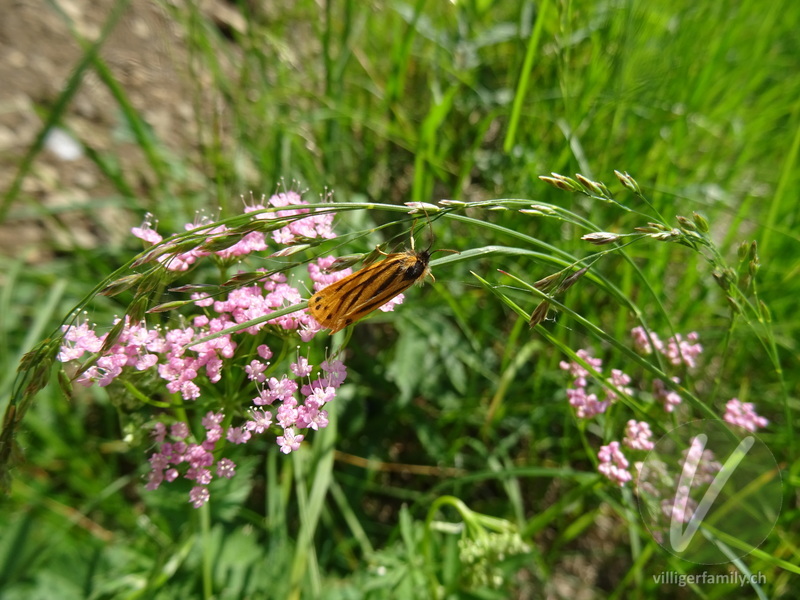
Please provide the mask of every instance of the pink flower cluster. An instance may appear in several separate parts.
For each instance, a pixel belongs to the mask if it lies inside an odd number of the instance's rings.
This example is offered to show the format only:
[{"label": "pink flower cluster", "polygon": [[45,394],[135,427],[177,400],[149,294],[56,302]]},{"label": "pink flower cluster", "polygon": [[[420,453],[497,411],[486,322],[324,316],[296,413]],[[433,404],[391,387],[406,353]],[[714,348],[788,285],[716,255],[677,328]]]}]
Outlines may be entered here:
[{"label": "pink flower cluster", "polygon": [[[683,364],[690,368],[695,368],[697,364],[696,359],[703,351],[702,345],[697,342],[699,335],[695,332],[688,333],[685,339],[680,333],[669,338],[665,344],[655,332],[648,333],[642,326],[632,328],[631,333],[635,346],[640,353],[647,355],[656,351],[665,356],[673,366],[679,366]],[[672,413],[682,402],[680,395],[667,387],[662,380],[653,380],[653,394],[656,399],[662,402],[665,412]],[[673,377],[672,382],[681,383],[679,378]]]},{"label": "pink flower cluster", "polygon": [[[179,472],[176,466],[184,462],[188,465],[184,477],[197,483],[190,492],[190,501],[196,509],[206,503],[210,496],[208,486],[213,477],[211,469],[215,462],[213,451],[217,441],[222,438],[223,430],[222,424],[223,414],[208,412],[202,420],[202,425],[205,430],[205,440],[199,444],[185,442],[191,436],[188,424],[181,422],[174,423],[170,428],[169,435],[173,442],[165,441],[167,436],[166,424],[157,422],[153,431],[154,440],[160,445],[160,451],[150,456],[151,470],[146,488],[155,491],[163,481],[171,482],[178,478]],[[232,478],[235,473],[235,464],[227,458],[222,458],[217,463],[216,473],[218,477]]]},{"label": "pink flower cluster", "polygon": [[[294,331],[302,341],[310,341],[322,328],[306,311],[292,313],[220,336],[222,330],[255,319],[259,319],[302,301],[302,293],[288,282],[284,273],[267,275],[259,282],[234,289],[225,296],[191,295],[198,312],[173,329],[147,326],[146,322],[132,323],[126,317],[114,342],[90,367],[80,373],[75,381],[85,386],[107,386],[130,372],[154,370],[163,381],[168,394],[180,394],[184,402],[221,394],[212,388],[228,373],[242,367],[257,391],[242,423],[233,427],[234,413],[226,417],[224,411],[209,412],[201,422],[206,434],[193,436],[189,424],[175,421],[169,426],[157,422],[154,434],[160,447],[152,456],[148,489],[155,489],[164,481],[173,481],[185,467],[184,477],[196,482],[189,499],[196,507],[206,502],[214,464],[217,477],[233,477],[236,465],[226,457],[215,461],[214,451],[219,440],[244,445],[254,435],[274,431],[282,453],[298,450],[305,429],[317,430],[328,426],[328,413],[323,407],[334,399],[347,374],[344,364],[338,360],[324,361],[313,378],[314,367],[303,357],[290,365],[291,374],[280,374],[269,361],[274,350],[263,344],[243,356],[238,346],[251,347],[249,336],[264,336],[264,329],[276,328],[282,332],[275,339],[296,344],[285,333]],[[274,243],[289,244],[316,237],[331,238],[332,214],[312,214],[298,194],[288,191],[271,197],[267,205],[287,209],[255,216],[260,219],[296,218],[271,233]],[[57,358],[62,362],[80,361],[102,350],[108,334],[98,335],[87,320],[65,327],[62,348]],[[253,232],[244,236],[238,243],[214,254],[221,258],[239,257],[268,248],[265,233]],[[316,290],[347,274],[347,270],[329,276],[324,270],[335,259],[322,258],[307,267]],[[190,251],[158,257],[167,270],[185,270],[208,252]],[[161,241],[149,218],[142,227],[132,229],[135,235],[153,244]],[[202,231],[211,240],[227,231],[221,226]],[[264,203],[246,208],[246,213],[265,208]],[[203,223],[185,226],[189,231],[208,224]],[[198,444],[189,441],[205,437]],[[198,343],[201,338],[217,337]]]},{"label": "pink flower cluster", "polygon": [[[662,402],[664,409],[667,413],[673,412],[682,402],[681,396],[676,392],[666,387],[665,383],[659,379],[654,379],[653,384],[653,395],[656,400]],[[677,377],[673,377],[672,381],[676,383],[680,383],[680,379]]]},{"label": "pink flower cluster", "polygon": [[634,340],[634,344],[642,354],[652,354],[654,349],[667,358],[672,365],[677,366],[684,364],[690,368],[696,367],[696,359],[703,351],[702,345],[697,342],[699,335],[695,332],[690,332],[684,340],[682,334],[677,334],[667,340],[666,345],[655,332],[647,333],[642,326],[632,328],[631,333]]},{"label": "pink flower cluster", "polygon": [[683,485],[676,488],[674,497],[661,500],[660,506],[663,515],[671,522],[675,522],[688,523],[691,519],[697,509],[698,504],[691,496],[691,487]]},{"label": "pink flower cluster", "polygon": [[[252,399],[251,417],[239,430],[231,429],[228,433],[228,440],[236,444],[246,443],[253,433],[264,433],[273,423],[273,418],[283,431],[283,436],[278,436],[277,440],[282,452],[287,454],[297,449],[305,436],[297,434],[296,429],[307,429],[318,430],[328,425],[328,413],[322,408],[335,398],[337,390],[345,380],[347,371],[343,363],[338,360],[322,361],[321,372],[315,380],[302,384],[303,378],[308,378],[314,370],[305,358],[300,358],[297,362],[291,364],[290,369],[300,382],[285,375],[280,378],[273,377],[267,378],[264,373],[269,364],[253,360],[248,367],[248,375],[256,384],[258,395]],[[280,404],[273,414],[265,406],[274,407],[276,402]],[[298,389],[303,397],[303,404],[299,403],[296,396]]]},{"label": "pink flower cluster", "polygon": [[[607,446],[602,446],[598,454],[599,464],[598,471],[603,475],[621,487],[633,478],[629,468],[630,464],[620,448],[620,442],[612,441]],[[634,450],[647,451],[654,449],[654,444],[651,439],[652,435],[649,424],[645,422],[638,422],[634,420],[628,420],[626,427],[626,435],[623,441],[624,445]]]},{"label": "pink flower cluster", "polygon": [[[568,362],[562,361],[559,365],[562,370],[568,371],[573,378],[572,387],[565,390],[571,407],[575,408],[577,418],[588,419],[605,412],[619,397],[617,391],[630,396],[634,391],[629,386],[632,378],[619,369],[612,369],[610,377],[605,380],[603,388],[605,397],[601,401],[595,393],[588,393],[587,389],[588,385],[587,376],[591,373],[577,361]],[[608,445],[602,446],[598,454],[599,463],[598,471],[606,477],[621,486],[633,479],[629,469],[630,463],[623,453],[619,441],[612,441]],[[648,423],[629,420],[626,427],[626,435],[623,441],[624,445],[634,450],[649,451],[655,446],[651,440],[652,434]],[[576,352],[577,356],[601,375],[602,359],[592,357],[588,351],[581,349]]]},{"label": "pink flower cluster", "polygon": [[622,442],[631,449],[637,450],[650,451],[656,446],[651,440],[652,436],[652,432],[648,423],[643,421],[641,422],[631,419],[626,423],[626,435]]},{"label": "pink flower cluster", "polygon": [[598,467],[598,471],[610,480],[615,482],[620,486],[622,486],[633,478],[628,468],[629,462],[621,451],[619,442],[613,441],[606,445],[601,447],[598,456],[600,463]]},{"label": "pink flower cluster", "polygon": [[749,402],[742,402],[735,397],[726,403],[726,411],[723,418],[727,422],[731,424],[745,429],[752,432],[756,431],[756,429],[766,427],[769,422],[766,418],[759,416],[755,411],[754,404]]},{"label": "pink flower cluster", "polygon": [[[186,464],[184,478],[194,481],[195,485],[190,492],[190,501],[197,509],[210,499],[208,486],[213,478],[212,467],[216,464],[216,477],[234,477],[236,464],[228,458],[215,459],[214,453],[218,442],[224,438],[232,444],[246,444],[256,434],[268,432],[273,425],[280,427],[283,434],[275,438],[282,452],[287,454],[298,449],[305,436],[297,432],[303,429],[320,430],[328,425],[328,413],[322,408],[335,398],[336,391],[346,379],[346,366],[339,360],[324,361],[321,365],[321,373],[312,381],[310,376],[314,369],[305,358],[291,364],[290,369],[300,382],[286,376],[266,378],[265,372],[270,364],[255,360],[245,369],[250,379],[256,383],[258,394],[252,401],[253,406],[248,411],[249,418],[240,426],[224,426],[224,412],[208,412],[202,421],[206,438],[200,443],[187,443],[191,430],[187,423],[177,422],[170,427],[169,436],[171,441],[167,441],[166,426],[163,422],[156,423],[153,434],[159,449],[150,456],[151,469],[146,488],[155,491],[163,481],[174,481],[180,474],[178,466]],[[266,346],[259,346],[258,353],[265,360],[272,355]],[[297,398],[298,388],[303,398],[302,404]]]},{"label": "pink flower cluster", "polygon": [[[291,245],[303,239],[323,238],[328,239],[336,237],[332,230],[333,214],[328,212],[321,214],[313,214],[306,218],[293,220],[288,224],[272,233],[273,241],[278,244]],[[289,191],[273,195],[269,200],[267,204],[272,207],[278,207],[299,206],[307,203],[295,191]],[[277,212],[263,213],[257,217],[263,219],[272,219],[289,217],[311,213],[308,208],[288,208]],[[262,195],[262,202],[245,208],[245,214],[265,209]]]},{"label": "pink flower cluster", "polygon": [[[332,230],[333,213],[311,213],[309,208],[295,208],[307,204],[296,191],[288,191],[273,195],[265,204],[263,195],[260,202],[245,207],[244,212],[248,213],[271,208],[294,206],[280,211],[260,213],[256,218],[265,220],[292,217],[309,213],[308,217],[293,220],[286,225],[272,232],[272,239],[276,244],[290,245],[301,239],[323,238],[328,239],[336,237]],[[267,250],[265,234],[257,231],[246,234],[239,242],[212,254],[224,259],[245,256],[254,252]],[[209,251],[193,249],[188,251],[167,254],[157,257],[169,271],[186,271],[200,258],[211,255]],[[186,231],[192,231],[202,228],[209,241],[227,234],[228,228],[223,225],[209,227],[211,221],[206,215],[184,226]],[[153,229],[153,216],[148,214],[142,226],[132,228],[133,235],[151,244],[159,244],[164,238]]]},{"label": "pink flower cluster", "polygon": [[[654,349],[668,358],[671,364],[676,366],[684,364],[691,368],[696,365],[695,359],[703,350],[696,333],[689,333],[685,339],[678,333],[664,344],[655,333],[648,336],[643,328],[636,327],[631,332],[635,344],[642,352],[651,353]],[[561,361],[560,368],[569,372],[573,378],[572,388],[566,391],[570,404],[576,409],[577,418],[590,418],[605,412],[617,398],[617,393],[610,389],[606,390],[604,400],[600,401],[596,394],[587,393],[587,378],[589,371],[579,363]],[[623,453],[619,442],[614,441],[600,448],[598,471],[620,487],[632,479],[628,460]],[[735,398],[727,403],[724,421],[752,432],[768,424],[767,419],[758,415],[752,403],[744,403]],[[628,420],[622,444],[633,451],[649,451],[653,449],[652,432],[648,423]],[[668,388],[662,380],[653,380],[653,397],[662,402],[666,412],[671,413],[682,403],[680,395]],[[701,466],[696,482],[706,483],[720,465],[713,460],[713,456],[707,453],[700,456],[690,455],[685,459]],[[630,396],[634,391],[627,386],[632,380],[620,370],[611,370],[611,377],[606,380],[607,388],[612,386]],[[577,355],[599,373],[602,366],[602,360],[591,356],[587,350],[578,350]],[[664,510],[682,511],[690,506],[685,503],[679,506],[670,503]],[[673,376],[672,381],[679,383],[679,379]]]},{"label": "pink flower cluster", "polygon": [[[614,386],[625,394],[631,394],[632,390],[626,386],[631,382],[631,378],[620,370],[612,369],[611,376],[606,382],[611,385],[603,387],[605,398],[601,401],[596,394],[587,392],[588,383],[586,378],[590,373],[581,364],[575,361],[571,362],[562,361],[558,364],[561,369],[569,372],[573,377],[573,387],[566,390],[567,397],[571,406],[575,408],[578,418],[588,419],[605,412],[612,402],[618,400],[618,395],[610,386]],[[599,372],[602,367],[602,359],[592,357],[588,351],[581,349],[576,352],[577,356],[583,360],[595,370]]]},{"label": "pink flower cluster", "polygon": [[[167,382],[166,388],[169,393],[180,393],[184,400],[195,400],[201,396],[201,388],[195,381],[203,372],[211,384],[220,381],[224,360],[233,358],[238,345],[230,333],[199,343],[195,341],[219,332],[228,327],[265,316],[282,308],[298,303],[302,298],[298,289],[285,283],[286,277],[282,274],[272,274],[262,283],[244,287],[231,291],[226,299],[214,300],[202,294],[192,295],[197,306],[212,309],[191,319],[191,326],[163,331],[157,327],[148,329],[145,323],[129,323],[127,318],[118,338],[97,362],[78,377],[77,382],[85,386],[96,384],[106,386],[123,373],[123,368],[130,367],[140,371],[156,367],[159,376]],[[64,342],[57,358],[62,362],[81,359],[85,353],[99,352],[108,334],[98,336],[87,322],[78,325],[64,326]],[[256,335],[267,326],[276,326],[286,331],[297,331],[302,341],[309,341],[321,328],[306,311],[286,315],[243,329],[244,334]]]}]

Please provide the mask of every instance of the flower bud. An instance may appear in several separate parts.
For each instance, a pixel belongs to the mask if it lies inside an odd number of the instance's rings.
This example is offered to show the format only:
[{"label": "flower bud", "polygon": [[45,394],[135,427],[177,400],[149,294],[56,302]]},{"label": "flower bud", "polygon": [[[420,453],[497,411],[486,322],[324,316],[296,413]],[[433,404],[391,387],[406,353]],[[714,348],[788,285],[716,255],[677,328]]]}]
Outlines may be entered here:
[{"label": "flower bud", "polygon": [[759,300],[759,311],[763,321],[766,323],[772,323],[771,313],[768,307],[763,300]]},{"label": "flower bud", "polygon": [[692,213],[694,223],[699,231],[702,233],[708,233],[709,229],[709,225],[707,220],[701,215],[696,212]]},{"label": "flower bud", "polygon": [[622,173],[616,170],[614,172],[618,179],[622,184],[623,186],[632,191],[640,196],[641,192],[638,182],[627,173]]},{"label": "flower bud", "polygon": [[749,245],[745,240],[739,245],[738,252],[738,258],[741,263],[746,259],[749,252]]},{"label": "flower bud", "polygon": [[697,230],[696,226],[692,221],[685,217],[681,216],[677,216],[677,219],[681,225],[686,231],[693,232]]},{"label": "flower bud", "polygon": [[623,237],[617,234],[606,232],[592,232],[594,233],[587,234],[581,237],[582,241],[587,241],[594,245],[603,245],[616,242]]}]

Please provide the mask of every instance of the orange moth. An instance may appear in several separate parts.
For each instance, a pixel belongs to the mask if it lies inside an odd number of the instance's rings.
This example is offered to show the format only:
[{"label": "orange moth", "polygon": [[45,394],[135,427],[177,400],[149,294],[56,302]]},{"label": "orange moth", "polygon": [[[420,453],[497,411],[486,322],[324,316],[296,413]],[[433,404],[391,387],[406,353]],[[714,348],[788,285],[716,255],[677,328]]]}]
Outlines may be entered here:
[{"label": "orange moth", "polygon": [[434,280],[429,268],[430,257],[434,252],[447,250],[437,250],[432,252],[428,249],[418,252],[414,250],[414,239],[412,234],[410,251],[387,254],[384,260],[371,264],[348,276],[324,288],[312,296],[309,301],[309,313],[321,325],[335,333],[352,324],[391,300],[417,282],[422,283],[428,275]]}]

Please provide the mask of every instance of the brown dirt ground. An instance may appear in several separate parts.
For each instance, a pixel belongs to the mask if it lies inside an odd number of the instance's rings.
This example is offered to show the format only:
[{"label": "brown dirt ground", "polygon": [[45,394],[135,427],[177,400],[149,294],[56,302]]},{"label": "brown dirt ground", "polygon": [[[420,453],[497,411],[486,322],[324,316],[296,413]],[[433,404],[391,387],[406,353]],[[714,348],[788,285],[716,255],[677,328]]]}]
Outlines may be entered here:
[{"label": "brown dirt ground", "polygon": [[[83,55],[75,33],[90,41],[96,39],[115,2],[111,0],[56,0],[64,14],[60,14],[43,0],[0,0],[0,187],[0,199],[5,196],[18,172],[20,163],[43,128],[43,120]],[[0,253],[35,262],[47,259],[51,248],[87,247],[118,242],[125,237],[135,217],[111,202],[97,201],[117,193],[94,162],[85,156],[67,162],[46,149],[38,155],[0,229]],[[180,32],[159,4],[146,0],[132,0],[101,51],[101,56],[124,89],[135,109],[143,116],[165,147],[182,154],[190,153],[197,136],[186,65],[188,57]],[[139,147],[120,136],[122,124],[118,105],[94,70],[89,68],[60,125],[98,152],[117,155],[124,173],[146,172]],[[225,4],[216,1],[203,3],[203,10],[214,19],[231,22],[240,17]],[[58,220],[49,217],[56,212]]]}]

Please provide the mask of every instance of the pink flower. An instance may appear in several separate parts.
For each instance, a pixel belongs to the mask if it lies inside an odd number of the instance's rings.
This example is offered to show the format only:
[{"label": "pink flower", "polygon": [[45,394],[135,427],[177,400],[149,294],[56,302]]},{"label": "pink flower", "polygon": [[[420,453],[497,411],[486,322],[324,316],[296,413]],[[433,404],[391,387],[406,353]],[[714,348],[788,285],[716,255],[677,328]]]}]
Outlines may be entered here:
[{"label": "pink flower", "polygon": [[322,361],[321,368],[327,375],[327,384],[334,388],[339,388],[345,379],[347,374],[347,369],[343,362],[339,360],[331,360],[329,361]]},{"label": "pink flower", "polygon": [[595,394],[587,394],[584,387],[578,387],[578,388],[566,390],[567,397],[571,406],[576,409],[576,414],[578,418],[588,419],[593,417],[606,411],[610,403],[609,401],[599,401]]},{"label": "pink flower", "polygon": [[752,432],[767,426],[769,422],[766,418],[760,416],[755,412],[755,408],[753,403],[739,401],[736,397],[727,402],[724,416],[724,420],[728,423],[745,429]]},{"label": "pink flower", "polygon": [[662,354],[675,366],[683,364],[691,368],[696,367],[696,359],[703,351],[702,345],[697,342],[699,335],[695,332],[688,333],[685,340],[681,334],[677,334],[667,340],[666,346],[656,334],[651,332],[648,340],[647,332],[641,327],[635,327],[631,332],[635,347],[643,354],[651,354],[655,350]]},{"label": "pink flower", "polygon": [[[575,379],[575,385],[581,387],[586,386],[585,378],[589,375],[589,371],[584,368],[581,364],[576,361],[571,362],[561,361],[558,366],[563,370],[567,370]],[[586,349],[579,349],[575,354],[592,367],[599,372],[602,367],[602,359],[592,357]]]},{"label": "pink flower", "polygon": [[[614,386],[623,393],[629,396],[633,394],[633,389],[627,386],[631,381],[631,377],[618,369],[611,369],[612,376],[607,382]],[[605,390],[607,400],[613,402],[617,400],[618,396],[616,392],[608,387],[606,387]]]},{"label": "pink flower", "polygon": [[314,408],[320,408],[335,398],[336,394],[335,388],[328,386],[327,387],[317,386],[307,394],[305,405]]},{"label": "pink flower", "polygon": [[[667,389],[663,381],[656,379],[653,382],[653,396],[664,404],[664,410],[669,413],[673,412],[677,406],[681,404],[682,400],[679,394],[672,390]],[[679,383],[680,381],[677,377],[671,378],[675,383]]]},{"label": "pink flower", "polygon": [[226,439],[230,442],[234,444],[242,444],[247,443],[250,439],[252,434],[250,432],[246,427],[232,427],[227,430]]},{"label": "pink flower", "polygon": [[194,486],[190,492],[190,502],[196,509],[201,507],[208,501],[210,497],[210,493],[207,487],[203,486]]},{"label": "pink flower", "polygon": [[88,321],[85,320],[78,325],[65,326],[61,329],[64,333],[63,343],[57,359],[61,362],[80,359],[85,352],[91,354],[99,352],[103,344],[104,338],[99,338],[89,326]]},{"label": "pink flower", "polygon": [[184,477],[187,479],[196,481],[199,484],[204,486],[209,484],[212,478],[211,471],[208,469],[201,467],[190,467],[187,471]]},{"label": "pink flower", "polygon": [[217,477],[224,477],[230,480],[235,474],[235,463],[229,459],[223,457],[217,464]]},{"label": "pink flower", "polygon": [[670,360],[671,364],[678,366],[684,364],[693,369],[696,365],[696,357],[703,352],[703,347],[699,343],[695,343],[699,336],[695,331],[687,335],[687,339],[684,340],[681,334],[677,334],[668,340],[668,344],[664,355]]},{"label": "pink flower", "polygon": [[626,427],[626,436],[623,440],[624,445],[636,450],[652,450],[656,445],[651,441],[652,433],[649,424],[645,422],[638,422],[634,420],[628,420]]},{"label": "pink flower", "polygon": [[353,272],[351,268],[341,269],[337,271],[328,272],[328,269],[337,261],[334,256],[317,258],[316,263],[309,263],[308,268],[310,278],[314,284],[313,288],[315,292],[320,290],[337,281],[349,275]]},{"label": "pink flower", "polygon": [[250,364],[245,367],[245,372],[251,381],[256,381],[260,383],[264,382],[267,379],[263,372],[267,369],[267,365],[256,360],[252,360]]},{"label": "pink flower", "polygon": [[277,436],[277,442],[280,447],[281,453],[288,454],[291,452],[299,449],[300,445],[304,438],[304,435],[298,435],[291,429],[286,429],[284,432],[284,436]]},{"label": "pink flower", "polygon": [[172,425],[170,429],[170,434],[173,438],[180,439],[186,439],[189,435],[189,430],[188,425],[184,422],[177,422]]},{"label": "pink flower", "polygon": [[[591,372],[577,361],[567,362],[562,360],[559,365],[561,369],[569,372],[573,377],[572,388],[566,390],[566,394],[570,404],[575,408],[578,418],[591,418],[606,411],[612,402],[617,401],[617,393],[605,386],[605,399],[601,401],[596,394],[587,392],[587,388],[589,384],[586,378]],[[616,386],[623,392],[630,395],[634,391],[626,385],[631,381],[629,376],[617,369],[613,369],[608,383]],[[580,349],[575,354],[584,361],[599,374],[602,367],[602,359],[592,357],[588,350]]]},{"label": "pink flower", "polygon": [[298,410],[293,406],[284,403],[277,409],[276,418],[277,422],[285,429],[293,426],[297,420],[298,416]]},{"label": "pink flower", "polygon": [[383,312],[392,312],[395,306],[397,306],[403,303],[405,297],[403,293],[396,296],[378,308]]},{"label": "pink flower", "polygon": [[151,434],[156,442],[160,443],[164,441],[166,434],[166,428],[165,424],[161,422],[157,422],[155,425]]},{"label": "pink flower", "polygon": [[622,486],[633,478],[631,474],[628,470],[629,463],[619,448],[619,442],[614,441],[605,446],[602,446],[598,454],[600,464],[597,470],[603,475],[620,486]]},{"label": "pink flower", "polygon": [[[309,213],[308,217],[292,221],[285,226],[275,231],[272,236],[275,242],[285,244],[293,244],[297,238],[331,238],[335,236],[331,228],[334,215],[330,213],[320,214],[312,213],[306,208],[293,208],[274,212],[265,212],[256,217],[262,219],[273,219]],[[273,207],[279,207],[300,206],[308,204],[299,194],[293,191],[288,191],[275,194],[268,200],[267,204]],[[262,196],[262,203],[245,207],[246,213],[265,209]]]},{"label": "pink flower", "polygon": [[269,404],[277,400],[282,402],[286,402],[292,398],[298,387],[296,382],[283,376],[280,380],[274,377],[270,378],[267,382],[269,390],[265,395]]},{"label": "pink flower", "polygon": [[299,357],[296,363],[292,363],[290,366],[291,371],[298,377],[308,377],[311,373],[313,369],[313,366],[309,364],[308,360],[303,357]]},{"label": "pink flower", "polygon": [[316,431],[327,426],[328,424],[327,412],[319,409],[307,406],[302,406],[298,408],[298,413],[296,425],[301,428],[309,428]]},{"label": "pink flower", "polygon": [[690,489],[685,486],[680,486],[676,491],[674,498],[662,500],[661,505],[662,513],[671,521],[687,523],[690,521],[697,507],[697,503],[690,495]]},{"label": "pink flower", "polygon": [[246,422],[245,426],[248,431],[256,433],[262,433],[270,427],[272,422],[272,415],[269,411],[257,410],[255,409],[251,411],[252,419]]},{"label": "pink flower", "polygon": [[153,228],[153,214],[147,213],[141,227],[133,227],[130,232],[135,236],[149,243],[154,244],[160,243],[163,239]]},{"label": "pink flower", "polygon": [[692,476],[690,486],[697,487],[703,484],[710,484],[713,480],[716,474],[721,470],[722,466],[715,458],[714,453],[710,450],[704,448],[704,444],[696,437],[694,437],[689,448],[685,449],[682,453],[682,459],[678,462],[682,472]]},{"label": "pink flower", "polygon": [[653,347],[660,352],[663,350],[663,344],[657,334],[653,332],[650,334],[649,339],[646,331],[643,327],[639,326],[632,329],[631,333],[634,342],[634,346],[643,354],[648,355],[652,353],[654,349]]},{"label": "pink flower", "polygon": [[212,453],[208,451],[200,445],[195,444],[191,444],[185,456],[187,462],[194,467],[206,467],[212,465],[214,461],[214,457]]},{"label": "pink flower", "polygon": [[184,400],[197,400],[200,396],[200,389],[194,382],[190,381],[181,381],[179,388],[181,395]]}]

